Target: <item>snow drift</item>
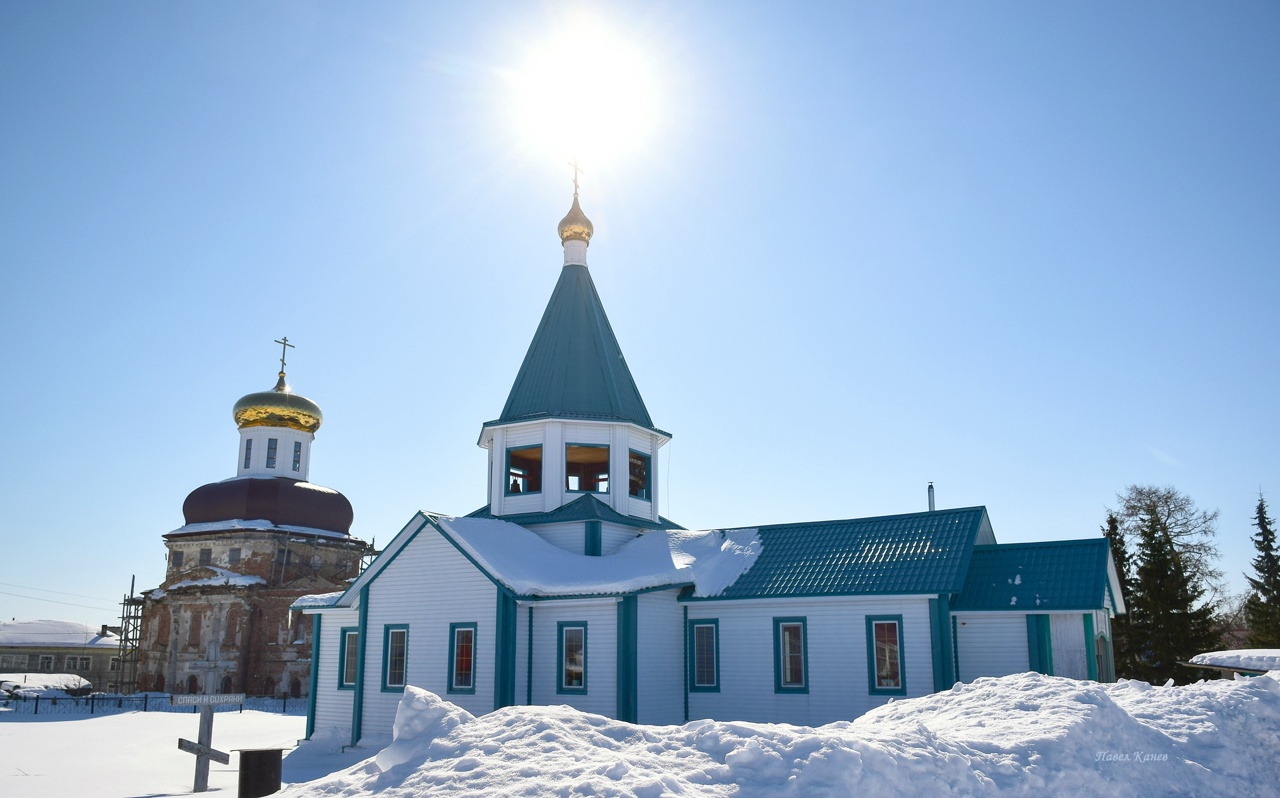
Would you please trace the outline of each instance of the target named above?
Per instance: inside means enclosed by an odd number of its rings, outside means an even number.
[[[1028,673],[958,685],[948,692],[888,704],[857,719],[816,728],[702,720],[671,728],[632,725],[563,707],[509,707],[477,718],[427,691],[408,687],[397,714],[393,742],[374,758],[324,778],[285,789],[281,796],[530,796],[559,795],[657,796],[1032,795],[1110,796],[1196,794],[1266,796],[1280,793],[1280,671],[1262,677],[1159,688],[1138,681],[1107,685]]]

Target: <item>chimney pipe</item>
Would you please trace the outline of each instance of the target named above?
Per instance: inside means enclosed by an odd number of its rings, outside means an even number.
[[[928,508],[930,512],[935,511],[935,495],[933,483],[930,481],[928,484]]]

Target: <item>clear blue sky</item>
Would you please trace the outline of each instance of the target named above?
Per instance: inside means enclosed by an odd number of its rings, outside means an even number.
[[[132,574],[147,589],[163,578],[163,534],[183,524],[181,502],[195,486],[233,476],[238,440],[230,409],[239,396],[273,385],[280,335],[291,338],[290,383],[325,410],[310,464],[312,481],[344,491],[356,509],[355,534],[385,544],[418,508],[462,514],[485,504],[485,453],[475,445],[482,422],[497,417],[561,267],[556,224],[570,204],[569,171],[559,156],[535,150],[509,120],[505,79],[524,52],[584,8],[648,56],[659,79],[662,123],[638,153],[586,165],[581,199],[597,230],[589,255],[593,276],[655,424],[675,434],[660,467],[663,514],[694,528],[921,511],[932,479],[940,506],[986,505],[1002,542],[1095,535],[1117,493],[1130,483],[1172,484],[1221,514],[1219,542],[1233,590],[1243,589],[1252,511],[1260,488],[1280,515],[1277,345],[1280,340],[1280,7],[1273,3],[504,3],[6,3],[0,4],[0,433],[0,616],[113,622]],[[559,112],[588,117],[596,100],[566,85]]]

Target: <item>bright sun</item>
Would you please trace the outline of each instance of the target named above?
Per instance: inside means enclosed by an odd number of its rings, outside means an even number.
[[[537,153],[568,160],[578,160],[587,168],[604,161],[618,161],[634,154],[654,132],[658,123],[658,97],[653,70],[638,48],[590,21],[578,21],[562,29],[559,34],[529,51],[521,66],[510,74],[510,89],[516,133],[525,148]]]

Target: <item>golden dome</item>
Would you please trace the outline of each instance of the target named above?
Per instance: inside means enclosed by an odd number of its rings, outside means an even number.
[[[314,434],[321,425],[323,416],[319,406],[311,400],[292,392],[285,381],[285,373],[281,371],[275,387],[270,391],[252,393],[241,398],[233,407],[233,416],[238,428],[258,426],[285,427]]]
[[[562,243],[569,240],[580,240],[589,243],[594,231],[593,225],[580,208],[576,191],[571,208],[567,214],[559,223],[558,231]]]

